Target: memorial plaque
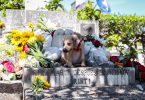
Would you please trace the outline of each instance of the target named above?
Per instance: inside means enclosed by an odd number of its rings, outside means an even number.
[[[135,70],[133,67],[118,69],[120,68],[102,68],[86,67],[70,68],[66,68],[59,66],[61,67],[53,68],[55,69],[49,68],[31,68],[33,67],[24,68],[23,81],[23,89],[24,97],[29,95],[27,92],[27,90],[31,90],[30,94],[33,95],[33,91],[31,89],[32,84],[32,80],[30,79],[36,75],[42,75],[47,77],[51,85],[51,88],[56,89],[54,88],[59,89],[66,88],[67,86],[68,90],[70,88],[78,89],[82,87],[105,87],[103,86],[125,85],[134,84],[135,82]]]
[[[48,68],[24,68],[23,83],[24,81],[24,88],[28,88],[31,87],[31,77],[35,75],[42,75],[47,76],[49,83],[50,81],[51,87],[71,87],[89,86],[97,86],[114,85],[125,85],[134,84],[135,82],[135,69],[133,68],[125,68],[121,69],[117,68],[100,68],[88,67],[70,68],[59,67],[54,69]]]

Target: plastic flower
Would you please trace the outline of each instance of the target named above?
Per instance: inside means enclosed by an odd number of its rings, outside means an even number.
[[[5,66],[7,71],[11,73],[15,72],[14,71],[14,67],[12,63],[13,62],[7,61],[3,61],[1,64]]]

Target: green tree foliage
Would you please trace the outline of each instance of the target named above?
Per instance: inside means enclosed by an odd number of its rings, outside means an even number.
[[[100,20],[100,30],[104,29],[102,28],[107,28],[108,34],[105,35],[105,38],[108,39],[109,42],[108,43],[109,46],[114,46],[118,47],[118,49],[122,52],[123,49],[124,51],[124,44],[131,48],[135,47],[135,46],[137,42],[141,42],[142,27],[144,27],[145,25],[145,17],[143,16],[132,16],[130,15],[126,16],[110,15],[107,14],[107,15],[102,14]],[[120,45],[121,44],[123,45]]]
[[[0,0],[0,11],[2,12],[3,16],[6,16],[6,9],[24,9],[24,0]]]
[[[77,10],[77,15],[78,19],[83,20],[98,20],[100,17],[101,11],[99,10],[94,9],[97,7],[92,5],[94,4],[90,1],[88,1],[88,2],[84,8],[82,9]]]
[[[61,10],[64,11],[65,10],[64,7],[60,2],[64,0],[50,0],[52,1],[48,2],[47,6],[46,4],[45,7],[46,9],[50,11],[58,11],[56,10],[61,11]]]

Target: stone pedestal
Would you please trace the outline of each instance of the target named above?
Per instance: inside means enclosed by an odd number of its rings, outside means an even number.
[[[30,88],[31,86],[31,80],[32,76],[38,75],[42,75],[47,76],[49,83],[50,81],[51,86],[55,88],[62,87],[71,87],[88,86],[98,86],[115,85],[125,85],[134,84],[135,80],[135,69],[133,68],[121,68],[123,69],[115,68],[102,68],[86,67],[70,68],[58,67],[53,69],[49,68],[32,68],[26,67],[28,68],[24,68],[23,83],[24,90],[26,88]]]
[[[31,90],[30,94],[33,96],[35,96],[34,95],[31,89],[32,84],[31,81],[32,77],[36,75],[42,75],[47,76],[49,83],[50,81],[51,87],[55,90],[65,88],[73,88],[78,89],[81,87],[97,87],[112,86],[116,86],[120,85],[121,86],[133,84],[135,83],[135,70],[132,66],[132,68],[121,68],[123,69],[115,68],[102,68],[86,67],[70,68],[58,67],[53,69],[51,68],[32,68],[26,67],[28,68],[24,68],[23,81],[23,86],[24,98],[28,93],[29,95],[28,91]]]

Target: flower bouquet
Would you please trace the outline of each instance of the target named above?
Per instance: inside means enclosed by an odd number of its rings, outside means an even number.
[[[40,35],[36,35],[34,32],[30,31],[24,31],[24,32],[16,30],[13,30],[9,33],[8,33],[6,37],[7,37],[7,43],[12,44],[14,47],[14,49],[17,53],[18,51],[19,59],[23,59],[27,57],[29,55],[33,56],[39,63],[40,66],[43,67],[50,67],[48,68],[52,67],[52,61],[49,59],[45,57],[44,56],[42,50],[43,52],[43,43],[45,40],[45,38],[44,37]]]
[[[33,77],[32,80],[32,89],[35,94],[37,94],[42,91],[46,89],[49,89],[50,87],[50,83],[48,82],[46,77],[41,75],[37,75]]]
[[[49,20],[44,17],[46,16],[41,15],[39,20],[38,21],[37,27],[42,30],[42,31],[51,33],[56,29],[57,25],[53,23]]]

